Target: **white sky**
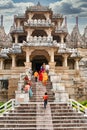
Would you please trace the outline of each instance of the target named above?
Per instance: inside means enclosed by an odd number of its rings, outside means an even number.
[[[41,0],[42,5],[44,2],[46,5],[47,1],[49,3],[49,7],[55,12],[53,13],[60,13],[67,17],[68,31],[71,32],[73,28],[73,27],[76,23],[75,17],[78,16],[79,26],[80,33],[83,33],[85,26],[86,28],[87,22],[87,0],[58,0],[60,1],[56,0],[47,0],[49,1],[45,0]],[[31,0],[31,2],[26,2],[30,0],[21,0],[21,3],[20,1],[19,3],[20,0],[0,0],[0,15],[3,15],[4,17],[4,24],[6,33],[8,33],[10,29],[11,25],[12,26],[14,18],[14,15],[20,14],[24,14],[26,9],[27,6],[28,8],[28,6],[36,4],[37,0]],[[32,2],[36,1],[35,2],[35,3]],[[15,2],[17,1],[17,3]]]

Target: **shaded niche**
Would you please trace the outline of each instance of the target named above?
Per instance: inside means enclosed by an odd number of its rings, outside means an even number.
[[[62,66],[62,60],[63,60],[62,56],[55,56],[55,59],[54,57],[56,64],[56,66]]]
[[[1,79],[0,82],[0,89],[8,89],[8,85],[9,85],[8,79]]]
[[[39,37],[38,36],[44,37],[42,36],[47,36],[47,33],[43,30],[34,30],[32,34],[33,38],[35,36]]]
[[[46,21],[46,16],[45,18],[44,14],[33,14],[35,15],[31,18],[34,19],[45,19]]]
[[[58,36],[54,35],[53,38],[53,40],[56,40],[59,44],[61,42],[61,38]]]

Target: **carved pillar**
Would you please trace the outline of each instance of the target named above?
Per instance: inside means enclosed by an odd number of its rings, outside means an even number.
[[[29,39],[33,31],[33,28],[32,30],[30,29],[25,30],[27,31],[27,34],[26,41],[29,41]]]
[[[77,57],[75,60],[75,70],[79,70],[79,59]]]
[[[20,27],[20,20],[18,19],[17,23],[17,27]]]
[[[49,73],[54,73],[55,72],[55,68],[54,55],[54,49],[53,48],[48,51],[48,52],[50,56],[50,60],[49,64],[50,68]]]
[[[1,70],[4,69],[4,59],[0,59],[0,68]]]
[[[30,56],[32,51],[27,48],[25,51],[26,53],[26,62],[23,64],[25,64],[25,68],[31,68]]]
[[[50,62],[54,62],[54,51],[55,50],[51,49],[50,56]]]
[[[45,29],[46,33],[47,33],[48,37],[51,37],[51,34],[52,30],[50,29]]]
[[[11,55],[12,59],[12,68],[15,67],[16,67],[16,55],[14,54]]]
[[[15,43],[18,43],[18,35],[13,36],[15,37]]]
[[[64,35],[61,35],[61,43],[64,43]]]
[[[44,14],[46,18],[46,21],[49,17],[50,19],[49,13],[45,13],[47,14]]]
[[[34,14],[30,13],[28,15],[29,20],[32,20],[32,18]]]
[[[27,34],[26,41],[29,41],[30,34],[29,30],[27,30]]]
[[[29,58],[30,54],[30,53],[27,49],[26,54],[26,62],[30,62],[30,56]]]
[[[60,22],[59,20],[57,24],[58,28],[60,28],[60,24],[61,26]]]
[[[65,67],[69,66],[67,65],[67,61],[68,55],[67,54],[63,54],[64,61],[63,62],[63,66]]]

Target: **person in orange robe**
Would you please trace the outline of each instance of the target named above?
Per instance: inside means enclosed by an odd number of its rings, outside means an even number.
[[[37,82],[38,78],[39,75],[37,71],[34,72],[35,82]]]
[[[45,70],[43,73],[43,85],[46,85],[47,84],[48,76],[47,72]]]

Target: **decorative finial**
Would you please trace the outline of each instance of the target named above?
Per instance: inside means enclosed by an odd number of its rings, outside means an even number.
[[[1,15],[1,27],[3,27],[3,15]]]
[[[65,26],[67,26],[67,17],[65,15]]]
[[[76,16],[76,24],[78,28],[78,16]]]

